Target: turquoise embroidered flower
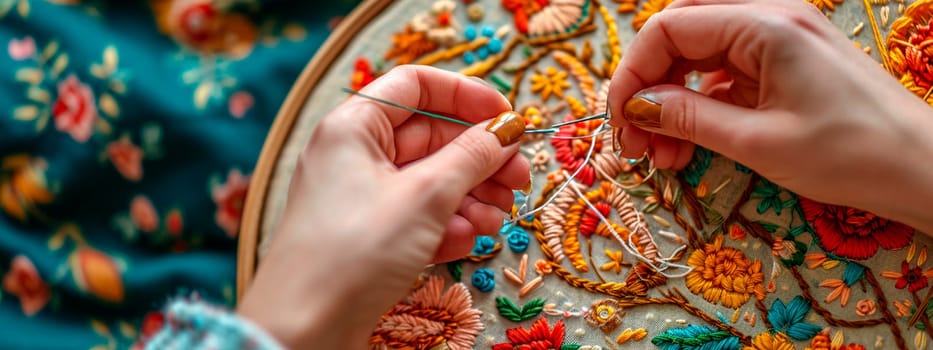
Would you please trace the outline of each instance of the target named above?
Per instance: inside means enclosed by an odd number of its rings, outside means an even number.
[[[812,338],[823,329],[819,326],[804,322],[805,317],[809,312],[811,307],[809,303],[800,296],[795,296],[786,306],[779,298],[774,301],[768,313],[767,318],[772,325],[774,330],[781,332],[796,340],[807,340]]]
[[[477,39],[479,35],[489,38],[488,44],[478,48],[475,52],[471,51],[465,53],[463,56],[464,63],[468,64],[472,64],[480,60],[486,60],[490,55],[500,53],[503,49],[504,45],[501,38],[496,36],[495,29],[491,26],[487,25],[478,30],[475,26],[467,26],[464,31],[464,37],[469,41],[473,41]]]
[[[472,251],[471,250],[471,255],[476,256],[483,256],[487,255],[492,254],[496,243],[494,239],[490,237],[486,236],[477,236],[474,247]]]
[[[485,268],[480,268],[474,272],[471,278],[472,285],[477,289],[482,292],[489,292],[493,290],[495,286],[494,275],[493,271],[489,269]]]
[[[506,235],[509,248],[516,253],[522,253],[526,251],[530,243],[530,237],[524,229],[518,226],[507,223],[500,229],[500,234]]]

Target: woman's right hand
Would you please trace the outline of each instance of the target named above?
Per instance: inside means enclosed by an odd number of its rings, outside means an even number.
[[[875,61],[859,49],[818,11],[805,1],[767,0],[679,0],[652,17],[633,40],[612,79],[609,96],[612,126],[617,127],[625,158],[639,158],[648,150],[658,168],[680,168],[688,163],[696,143],[750,167],[763,176],[799,194],[826,203],[851,206],[908,224],[926,232],[933,232],[933,219],[926,209],[933,200],[933,111],[919,98],[906,90]],[[694,70],[719,74],[722,79],[704,95],[684,88],[684,73]]]

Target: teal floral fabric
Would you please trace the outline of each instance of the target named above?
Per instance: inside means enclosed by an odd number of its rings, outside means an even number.
[[[232,306],[235,298],[236,243],[243,202],[251,174],[271,123],[294,80],[340,18],[354,7],[358,0],[311,1],[193,0],[107,1],[102,0],[0,0],[0,257],[0,349],[128,349],[160,329],[165,318],[158,310],[178,295],[193,295],[217,305]]]

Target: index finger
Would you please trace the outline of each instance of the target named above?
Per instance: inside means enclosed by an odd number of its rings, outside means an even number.
[[[468,78],[464,75],[427,66],[416,66],[410,65],[396,67],[383,76],[363,88],[360,92],[376,97],[421,110],[455,117],[457,119],[474,124],[494,117],[500,113],[511,109],[508,100],[494,89],[478,80]],[[388,120],[393,128],[398,127],[412,116],[412,112],[353,95],[347,102],[345,107],[352,110],[358,107],[376,108],[378,112],[374,117],[383,117]],[[372,112],[363,115],[373,116]],[[353,117],[363,117],[361,114]]]
[[[766,50],[777,49],[790,37],[798,35],[791,31],[784,30],[779,33],[772,29],[799,26],[798,22],[809,22],[800,17],[801,11],[790,11],[792,5],[769,2],[748,2],[736,4],[736,0],[725,0],[722,5],[705,2],[697,6],[680,6],[661,11],[650,18],[631,43],[613,76],[609,94],[609,106],[614,115],[611,121],[614,126],[626,126],[621,115],[624,103],[639,91],[660,83],[666,78],[676,61],[685,60],[710,62],[710,58],[717,58],[721,65],[728,63],[749,77],[758,77]],[[775,12],[783,12],[781,16],[775,16]],[[699,1],[689,1],[688,3],[702,3]],[[776,41],[774,36],[784,37]]]

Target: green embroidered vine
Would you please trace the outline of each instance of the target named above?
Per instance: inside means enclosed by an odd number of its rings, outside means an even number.
[[[501,316],[513,322],[519,322],[527,320],[537,316],[543,309],[546,301],[545,299],[537,298],[531,300],[522,307],[519,307],[509,299],[505,297],[496,297],[496,306]]]

